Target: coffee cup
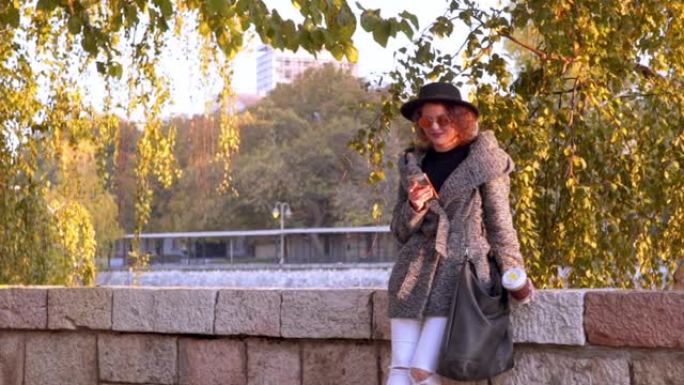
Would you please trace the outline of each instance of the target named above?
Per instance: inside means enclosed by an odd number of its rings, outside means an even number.
[[[526,303],[530,301],[533,288],[531,282],[528,278],[524,269],[517,267],[505,271],[502,279],[502,284],[509,292],[514,299],[520,303]]]

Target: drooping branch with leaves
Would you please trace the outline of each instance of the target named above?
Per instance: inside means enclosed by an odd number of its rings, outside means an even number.
[[[513,198],[516,226],[532,275],[544,286],[584,286],[661,287],[672,279],[677,260],[684,258],[684,96],[681,91],[684,79],[684,4],[680,2],[645,1],[588,1],[570,0],[555,2],[513,1],[499,9],[487,9],[470,0],[448,2],[447,10],[408,46],[397,53],[397,68],[389,73],[390,96],[385,99],[380,124],[358,134],[354,145],[372,159],[381,159],[382,136],[402,102],[427,81],[449,81],[471,90],[471,98],[482,112],[481,129],[493,129],[516,161],[518,171],[513,177]],[[444,48],[443,40],[455,43]],[[464,26],[468,34],[458,34]]]
[[[230,172],[234,154],[240,142],[231,83],[231,61],[243,47],[246,34],[255,33],[263,43],[279,49],[303,49],[313,53],[325,50],[338,59],[357,60],[358,53],[352,41],[358,20],[346,1],[292,1],[302,17],[298,23],[287,19],[261,1],[197,0],[43,0],[33,1],[5,0],[0,3],[0,113],[0,182],[1,206],[0,257],[4,259],[0,283],[91,283],[95,270],[78,266],[91,266],[95,248],[91,214],[79,201],[82,191],[66,194],[59,184],[73,183],[64,169],[56,166],[67,148],[75,149],[83,142],[91,143],[103,187],[110,191],[114,182],[110,176],[116,164],[121,110],[128,117],[143,113],[137,125],[141,133],[136,144],[135,234],[142,232],[149,219],[155,185],[169,186],[180,176],[173,153],[176,131],[164,123],[162,112],[170,97],[169,81],[159,70],[162,53],[171,49],[169,40],[187,33],[200,38],[202,76],[223,81],[223,89],[217,96],[221,127],[214,158],[223,164],[223,181],[216,187],[220,192],[230,191]],[[92,67],[104,81],[107,94],[99,111],[92,102],[83,96],[80,82]],[[139,253],[136,238],[131,256],[135,262],[147,257]]]

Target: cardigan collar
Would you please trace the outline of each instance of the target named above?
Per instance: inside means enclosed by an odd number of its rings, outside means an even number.
[[[449,195],[451,191],[476,188],[480,185],[499,176],[509,173],[515,168],[512,159],[499,145],[493,131],[489,130],[481,131],[470,146],[469,154],[449,176],[440,189],[440,195]],[[421,165],[427,151],[420,149],[410,149],[405,152],[402,172],[402,183],[405,183],[405,178],[409,175],[422,172]]]

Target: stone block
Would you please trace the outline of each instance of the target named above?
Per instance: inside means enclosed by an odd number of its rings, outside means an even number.
[[[223,339],[196,339],[182,338],[179,345],[179,384],[184,385],[247,385],[246,368],[245,344],[239,340]]]
[[[283,337],[290,338],[348,338],[367,339],[371,337],[371,298],[373,291],[364,289],[323,289],[319,290],[282,290],[281,321],[281,333]]]
[[[48,329],[86,329],[107,330],[111,329],[112,309],[112,293],[110,288],[87,288],[53,288],[48,290]]]
[[[633,374],[633,380],[632,385],[668,385],[681,384],[684,380],[684,352],[673,353],[651,354],[648,357],[632,360]]]
[[[39,288],[30,288],[11,287],[0,289],[0,329],[46,329],[47,325],[47,289]]]
[[[585,298],[586,307],[585,318],[585,325],[588,341],[592,344],[621,347],[625,346],[636,347],[655,347],[684,349],[684,317],[681,312],[684,307],[684,292],[671,291],[610,290],[612,291],[588,291]]]
[[[280,336],[280,317],[281,295],[279,290],[237,289],[233,290],[219,290],[216,308],[215,333],[223,335],[236,335],[240,334],[262,336]]]
[[[13,332],[0,332],[0,384],[5,385],[23,385],[24,366],[25,340],[24,334]]]
[[[373,305],[372,312],[373,316],[372,335],[372,339],[378,339],[389,340],[391,336],[390,329],[390,321],[387,314],[388,310],[388,299],[386,290],[378,290],[373,293],[372,301]]]
[[[533,349],[523,349],[517,348],[515,367],[510,371],[499,376],[491,382],[495,385],[547,385],[551,384],[574,385],[630,385],[630,373],[629,364],[626,359],[617,357],[584,357],[580,355],[580,351],[544,351],[537,347]]]
[[[375,345],[343,341],[337,342],[302,342],[302,385],[378,385],[378,362]]]
[[[177,363],[177,341],[175,337],[171,337],[151,335],[127,335],[114,334],[110,335],[100,335],[98,339],[98,348],[99,376],[101,381],[108,382],[117,382],[141,384],[150,383],[166,385],[176,383]]]
[[[514,342],[521,343],[555,344],[564,345],[584,345],[586,341],[584,330],[584,290],[538,290],[535,294],[535,298],[530,304],[521,306],[513,306],[511,317],[511,324]]]
[[[24,385],[92,385],[97,383],[96,336],[88,334],[63,332],[65,333],[34,333],[26,335],[26,349]]]
[[[122,331],[191,334],[212,334],[213,330],[216,290],[204,289],[146,288],[124,288],[114,289],[113,300],[113,330]]]
[[[213,330],[216,296],[218,291],[207,289],[161,289],[155,293],[155,331],[163,333],[183,333],[212,334]]]
[[[113,293],[112,318],[112,329],[116,331],[145,332],[155,332],[154,292],[158,289],[142,288],[114,288]]]
[[[301,385],[300,347],[297,343],[284,341],[259,339],[252,338],[247,340],[248,372],[248,385]]]

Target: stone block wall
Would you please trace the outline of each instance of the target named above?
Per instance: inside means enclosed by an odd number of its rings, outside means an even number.
[[[386,316],[387,300],[386,291],[367,289],[263,289],[138,288],[122,287],[75,288],[52,287],[9,287],[0,289],[0,385],[215,385],[384,385],[390,360],[389,321]],[[665,292],[610,290],[542,290],[531,306],[514,309],[512,330],[516,344],[516,365],[513,370],[492,380],[495,385],[575,384],[600,385],[684,385],[684,292]],[[467,384],[444,380],[445,385]]]

